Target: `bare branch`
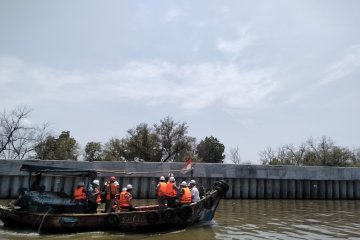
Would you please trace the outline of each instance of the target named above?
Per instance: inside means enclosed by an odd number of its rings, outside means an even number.
[[[238,145],[237,147],[233,148],[232,147],[229,151],[229,157],[231,161],[235,164],[239,164],[241,163],[241,159]]]
[[[34,147],[39,141],[39,139],[43,139],[47,134],[46,127],[47,129],[47,124],[44,124],[41,128],[30,125],[27,118],[31,111],[27,106],[23,105],[13,110],[9,113],[5,110],[0,114],[0,156],[1,156],[7,159],[22,159],[29,156],[30,153],[34,151]]]

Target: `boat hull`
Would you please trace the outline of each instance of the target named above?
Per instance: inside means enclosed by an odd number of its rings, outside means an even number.
[[[0,207],[0,218],[4,223],[4,227],[8,226],[18,228],[29,228],[35,231],[44,232],[49,231],[53,232],[62,231],[84,231],[105,230],[145,232],[183,228],[198,222],[204,222],[212,220],[219,202],[225,192],[218,188],[213,190],[210,194],[197,203],[186,205],[176,208],[168,208],[159,210],[158,206],[150,206],[138,207],[136,211],[128,212],[123,211],[115,213],[75,213],[39,213],[19,210],[9,207]]]

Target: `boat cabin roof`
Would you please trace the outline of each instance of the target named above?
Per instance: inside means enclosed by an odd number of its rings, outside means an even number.
[[[97,171],[96,171],[92,169],[85,169],[67,168],[50,166],[40,165],[23,164],[20,169],[22,171],[26,171],[32,173],[41,173],[55,175],[75,176],[78,177],[90,177],[95,178],[97,175]]]

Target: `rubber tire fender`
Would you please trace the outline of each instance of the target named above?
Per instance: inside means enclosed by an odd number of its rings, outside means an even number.
[[[228,191],[229,187],[225,180],[218,180],[220,181],[216,181],[214,185],[213,189],[218,190],[218,192],[222,194],[222,193],[226,193]]]
[[[20,206],[22,210],[28,210],[28,204],[26,200],[25,200],[23,196],[20,196],[19,198],[14,201],[14,205],[16,206]]]
[[[215,190],[216,190],[221,194],[223,194],[223,190],[224,191],[222,187],[221,186],[217,186],[216,188],[215,186]]]
[[[178,214],[181,219],[185,221],[190,218],[191,218],[193,214],[192,209],[193,208],[189,205],[182,205],[178,210]]]
[[[147,213],[145,217],[147,218],[145,219],[149,222],[147,223],[154,224],[155,224],[159,222],[160,220],[160,216],[159,212],[155,211],[151,211]]]
[[[176,217],[176,213],[175,209],[169,208],[165,210],[164,210],[161,215],[162,215],[162,219],[166,222],[172,222],[174,221]]]
[[[213,188],[215,188],[221,184],[221,182],[220,181],[216,181],[213,186]]]
[[[209,197],[205,199],[204,207],[207,209],[211,209],[214,203],[214,201],[212,197]]]
[[[118,215],[114,213],[109,213],[105,218],[105,222],[106,226],[114,227],[118,225],[120,220]]]
[[[229,186],[225,180],[220,180],[221,183],[220,186],[223,190],[223,192],[227,192],[229,190]]]

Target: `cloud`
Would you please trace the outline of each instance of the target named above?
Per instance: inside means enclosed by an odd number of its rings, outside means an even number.
[[[223,6],[220,10],[220,13],[223,15],[228,16],[232,14],[232,12],[229,8],[224,6],[224,8]]]
[[[325,75],[325,76],[319,83],[319,85],[323,85],[339,80],[343,79],[347,77],[356,71],[359,71],[360,65],[360,45],[355,45],[351,47],[350,48],[347,54],[341,59],[335,63],[330,65],[326,70]]]
[[[179,9],[173,9],[168,11],[167,11],[164,16],[162,20],[165,23],[175,22],[179,20],[180,18],[181,17],[185,15],[185,12],[183,10]]]
[[[29,119],[28,118],[25,118],[21,119],[21,125],[25,127],[25,128],[29,128],[33,127],[33,125]]]
[[[202,20],[198,20],[191,22],[191,25],[195,27],[200,28],[204,27],[209,24],[207,23],[209,22]]]
[[[12,65],[5,73],[7,77],[4,81],[4,71],[0,71],[0,82],[3,86],[4,91],[8,93],[7,100],[22,101],[28,103],[32,101],[87,102],[103,100],[120,102],[125,101],[130,101],[148,105],[171,104],[190,110],[207,108],[216,105],[224,108],[239,109],[253,108],[266,101],[268,97],[278,89],[278,81],[275,76],[277,72],[277,68],[244,69],[234,64],[228,64],[216,62],[201,63],[192,65],[187,64],[178,65],[162,61],[143,62],[139,61],[128,62],[117,69],[110,69],[97,72],[80,72],[62,71],[46,67],[27,64],[19,60],[15,61],[2,58],[0,62],[0,70],[6,66]]]
[[[216,46],[217,50],[218,50],[223,53],[228,54],[237,54],[241,52],[248,47],[252,45],[253,45],[254,39],[254,38],[247,29],[243,29],[240,34],[239,38],[234,40],[230,40],[218,39]]]
[[[18,59],[10,57],[2,57],[4,58],[0,58],[0,83],[1,85],[5,84],[10,83],[12,79],[16,78],[17,74],[17,70],[23,68],[23,62]]]

